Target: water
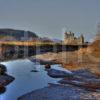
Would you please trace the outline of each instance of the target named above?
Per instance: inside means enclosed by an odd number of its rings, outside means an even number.
[[[17,100],[18,97],[22,95],[32,91],[38,89],[42,88],[48,85],[48,83],[56,83],[58,79],[55,79],[48,76],[46,71],[44,70],[44,66],[42,65],[36,65],[32,62],[27,59],[23,59],[25,60],[18,60],[6,62],[2,62],[2,64],[6,65],[7,69],[7,73],[10,75],[14,76],[15,78],[15,80],[7,86],[6,87],[6,92],[0,95],[0,100]],[[31,71],[34,67],[35,65],[36,67],[39,72],[31,72]],[[59,69],[60,67],[58,68],[59,65],[54,65],[52,66]]]

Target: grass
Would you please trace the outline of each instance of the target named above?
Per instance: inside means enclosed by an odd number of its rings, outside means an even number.
[[[39,42],[27,41],[22,42],[24,41],[2,41],[4,42],[0,41],[1,46],[2,44],[7,45],[13,45],[26,46],[32,46],[39,45],[37,46],[44,45],[55,45],[55,43],[51,42]]]

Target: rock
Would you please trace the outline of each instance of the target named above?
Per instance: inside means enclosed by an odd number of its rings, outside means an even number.
[[[96,75],[91,72],[87,69],[79,69],[81,70],[72,71],[75,76],[81,76],[79,77],[89,78],[87,79],[92,78],[97,78]]]
[[[64,71],[53,69],[49,69],[48,68],[47,73],[50,77],[57,78],[72,77],[73,77],[73,73],[69,71],[67,72],[68,71]]]
[[[7,85],[15,79],[15,78],[9,75],[1,75],[0,78],[0,85],[5,86]]]
[[[7,85],[15,79],[15,78],[11,76],[6,74],[7,70],[6,66],[1,64],[0,65],[0,86],[6,86]]]
[[[60,81],[59,82],[59,83],[64,84],[69,84],[83,88],[93,91],[96,91],[96,89],[99,90],[100,88],[100,81],[98,82],[93,80],[89,81],[91,80],[86,81],[88,80],[80,81],[82,80],[78,81],[80,80],[69,80],[65,79],[67,80],[64,79]]]
[[[4,86],[0,85],[0,94],[5,92],[6,90],[6,88]]]
[[[63,86],[65,85],[58,85],[54,84],[56,85],[51,85],[51,86],[36,90],[29,93],[25,94],[17,99],[20,100],[99,100],[100,96],[100,92],[97,92],[87,91],[84,89],[80,89],[80,88],[69,85]]]
[[[38,70],[34,69],[35,70],[31,70],[31,72],[38,72]]]
[[[50,64],[46,64],[45,67],[45,69],[50,69],[51,67],[51,65]]]
[[[1,64],[0,65],[0,94],[5,92],[6,90],[5,86],[12,82],[15,78],[11,76],[6,74],[7,70],[6,66]]]
[[[29,60],[36,63],[41,63],[39,64],[44,65],[49,64],[50,65],[57,64],[59,63],[54,60],[46,60],[33,58],[30,58]]]
[[[83,69],[83,70],[72,71],[74,75],[74,77],[72,78],[65,78],[59,81],[58,83],[65,84],[69,84],[83,88],[94,91],[98,90],[96,89],[100,90],[100,78],[98,78],[92,73],[88,70],[87,69]]]

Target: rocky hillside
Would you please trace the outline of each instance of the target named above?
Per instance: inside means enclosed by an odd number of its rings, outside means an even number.
[[[25,40],[32,38],[38,38],[38,37],[34,32],[21,30],[9,29],[0,29],[0,38],[11,37],[15,38],[17,40],[24,40],[27,39]]]
[[[100,40],[95,40],[89,47],[88,49],[90,50],[90,54],[91,52],[94,56],[99,57],[100,57]]]

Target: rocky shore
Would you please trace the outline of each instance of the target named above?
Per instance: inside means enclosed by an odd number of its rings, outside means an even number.
[[[56,63],[63,65],[61,66],[69,70],[73,70],[86,69],[86,68],[90,70],[90,71],[94,73],[98,76],[100,76],[100,71],[99,71],[100,69],[99,64],[100,66],[100,62],[91,61],[91,60],[88,55],[86,51],[87,50],[78,50],[80,51],[68,52],[62,52],[54,53],[50,52],[43,54],[38,55],[31,57],[31,62],[32,61],[33,61],[32,59],[40,59],[40,64],[42,64],[42,61],[48,63],[49,61],[49,64],[58,64]],[[44,62],[43,64],[45,64]]]
[[[74,71],[70,71],[66,70],[64,71],[53,69],[48,69],[45,71],[49,72],[47,73],[50,77],[57,78],[62,78],[59,82],[58,80],[58,84],[49,83],[48,85],[49,86],[42,89],[39,89],[24,95],[18,98],[18,100],[33,100],[34,97],[34,100],[99,100],[100,96],[100,78],[99,78],[92,73],[87,69]]]
[[[100,40],[98,41],[94,41],[91,45],[86,48],[83,48],[76,51],[70,52],[72,51],[68,52],[64,51],[60,52],[55,52],[57,53],[50,52],[43,54],[37,55],[32,58],[31,57],[31,62],[33,58],[38,59],[40,59],[36,61],[45,65],[45,64],[51,64],[49,65],[58,63],[62,65],[62,67],[66,68],[66,69],[71,71],[74,74],[70,74],[66,72],[55,70],[47,70],[47,74],[51,77],[56,78],[62,78],[59,82],[58,80],[58,84],[53,84],[53,83],[48,85],[48,87],[44,87],[46,88],[36,90],[22,96],[17,99],[20,100],[57,100],[100,100],[100,58],[99,60],[100,54],[100,48],[99,50],[100,45],[99,44]]]
[[[12,82],[15,78],[9,75],[5,74],[6,75],[1,75],[0,78],[0,84],[1,86],[5,86]]]
[[[18,100],[34,100],[32,99],[37,100],[99,100],[100,96],[100,92],[94,92],[88,91],[84,89],[70,85],[65,85],[67,86],[63,85],[55,84],[51,84],[51,85],[42,89],[36,90],[27,94],[24,95],[18,98]]]
[[[6,74],[7,75],[1,75],[0,78],[0,94],[5,92],[6,90],[6,86],[12,82],[15,78],[11,76]]]
[[[0,93],[2,93],[6,91],[6,86],[14,80],[15,78],[5,73],[7,72],[6,66],[5,66],[1,64],[0,65]]]

